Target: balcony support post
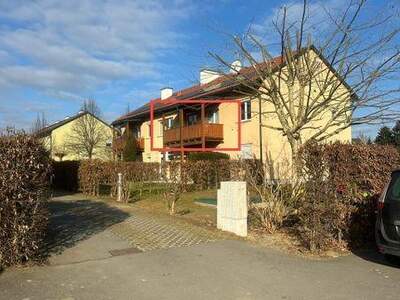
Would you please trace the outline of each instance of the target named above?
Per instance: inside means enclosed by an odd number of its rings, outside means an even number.
[[[201,105],[201,134],[202,148],[204,152],[205,146],[205,132],[204,128],[205,118],[205,105],[203,102]]]
[[[180,109],[179,112],[179,116],[180,128],[179,133],[181,154],[181,159],[182,163],[184,159],[183,140],[183,135],[182,137],[184,121],[183,118],[183,109]]]
[[[162,121],[161,125],[162,129],[162,143],[164,146],[164,134],[166,126],[165,121],[165,114],[162,114]],[[166,153],[164,152],[162,153],[164,161],[166,161]]]
[[[112,132],[113,136],[112,141],[112,147],[113,159],[115,162],[116,154],[115,144],[116,138],[116,132],[115,127],[112,127]],[[50,136],[51,138],[51,135]]]

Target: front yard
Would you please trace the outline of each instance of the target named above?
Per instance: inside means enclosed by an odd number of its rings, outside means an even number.
[[[215,190],[210,190],[187,192],[183,194],[177,205],[177,212],[176,217],[200,225],[204,225],[210,227],[216,227],[217,214],[216,207],[212,207],[198,204],[196,202],[208,199],[217,199],[217,191]],[[129,205],[135,208],[139,208],[157,214],[168,214],[164,197],[162,190],[153,188],[151,192],[144,192],[141,198],[131,201]]]
[[[178,222],[186,222],[207,228],[208,230],[217,231],[217,211],[216,206],[217,190],[213,189],[200,191],[187,192],[183,194],[177,205],[177,214],[171,217],[169,215],[163,193],[165,189],[162,184],[152,184],[145,187],[143,185],[131,184],[132,194],[137,196],[133,201],[129,202],[126,208],[136,210],[147,212],[157,216],[167,216]],[[299,240],[294,232],[288,228],[283,228],[277,232],[272,234],[267,234],[257,226],[255,226],[250,221],[247,241],[259,246],[276,249],[282,252],[313,259],[317,259],[340,256],[348,254],[348,251],[326,251],[316,254],[311,253]],[[137,191],[140,187],[141,192]]]

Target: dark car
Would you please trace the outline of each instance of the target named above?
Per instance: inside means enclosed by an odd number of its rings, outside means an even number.
[[[377,245],[380,252],[388,256],[396,256],[400,257],[400,170],[397,170],[391,173],[391,179],[381,196],[378,202],[376,228],[375,232]]]

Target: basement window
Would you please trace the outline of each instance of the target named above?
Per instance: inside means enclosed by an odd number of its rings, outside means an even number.
[[[253,155],[252,148],[252,144],[250,143],[248,144],[242,144],[241,147],[241,158],[244,159],[250,159],[254,158]]]

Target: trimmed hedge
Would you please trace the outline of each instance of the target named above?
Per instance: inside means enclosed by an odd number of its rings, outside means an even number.
[[[41,143],[34,138],[21,132],[9,131],[5,133],[0,134],[0,267],[23,263],[29,260],[34,260],[39,258],[42,244],[47,224],[47,214],[46,203],[48,196],[49,177],[51,169],[51,165],[48,154],[43,147]]]
[[[77,192],[79,188],[79,181],[78,176],[80,161],[53,161],[52,164],[53,173],[52,180],[52,188],[66,191]]]
[[[227,154],[218,152],[190,152],[188,155],[188,159],[189,161],[208,160],[216,160],[227,159],[227,160],[231,157]]]
[[[171,168],[175,169],[178,163],[174,162],[165,163],[161,164],[157,163],[129,162],[105,162],[97,160],[82,161],[79,170],[79,177],[80,187],[83,193],[90,195],[98,196],[100,193],[99,187],[104,184],[111,185],[111,196],[115,196],[118,177],[118,173],[122,173],[124,178],[125,183],[133,182],[138,183],[161,182],[167,182],[172,170]],[[201,160],[197,161],[185,161],[182,165],[179,162],[179,167],[185,172],[188,183],[195,189],[200,190],[218,187],[218,182],[226,180],[231,180],[239,176],[239,162],[227,160]],[[129,197],[129,195],[124,196]]]
[[[400,166],[400,154],[393,146],[387,146],[358,144],[354,145],[337,143],[322,145],[310,143],[303,147],[299,154],[304,180],[304,194],[299,209],[299,222],[300,235],[308,246],[312,249],[322,249],[334,246],[359,245],[373,240],[376,202],[389,178],[392,171]]]
[[[130,182],[149,182],[160,181],[160,164],[156,163],[130,162],[126,162],[116,161],[106,162],[99,160],[85,160],[81,162],[78,173],[79,182],[81,191],[85,194],[95,196],[100,196],[100,185],[111,185],[111,196],[115,196],[117,192],[118,173],[122,173],[124,177],[124,181],[127,185]]]

